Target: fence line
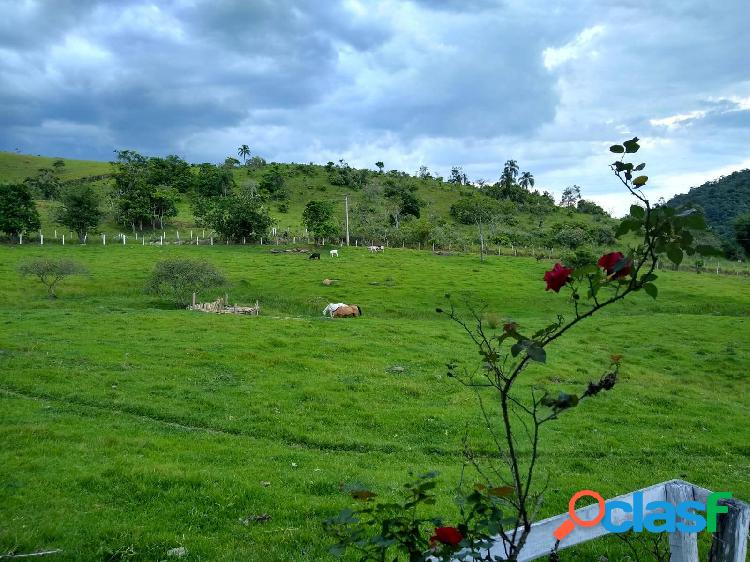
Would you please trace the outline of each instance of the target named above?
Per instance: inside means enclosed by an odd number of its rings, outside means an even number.
[[[659,260],[657,270],[667,269],[719,275],[750,276],[750,265],[749,261],[725,262],[706,263],[702,265],[682,263],[679,267],[672,264],[665,265]],[[403,242],[396,246],[391,245],[388,240],[353,238],[350,245],[355,248],[376,245],[383,245],[387,248],[393,248],[417,250],[430,250],[435,253],[455,252],[464,253],[479,253],[473,246],[462,244],[458,245],[429,243],[423,246],[421,242],[407,244]],[[215,232],[206,237],[205,229],[201,230],[202,237],[190,230],[190,239],[181,238],[177,229],[170,243],[167,231],[163,231],[157,236],[154,232],[149,235],[135,231],[133,238],[143,246],[150,245],[202,245],[207,241],[209,245],[214,246]],[[484,255],[488,256],[493,255],[509,257],[534,257],[539,261],[544,260],[561,259],[561,249],[533,246],[511,246],[485,246]],[[301,244],[317,246],[324,245],[344,246],[344,239],[324,239],[318,240],[300,236],[292,235],[285,237],[274,237],[270,244],[277,245]],[[45,245],[44,234],[40,231],[35,239],[29,235],[20,234],[17,244],[34,244]],[[249,241],[244,236],[241,240],[233,241],[224,238],[225,245],[269,245],[269,240],[261,236],[257,242]],[[46,245],[57,243],[66,246],[66,234],[62,233],[60,237],[55,229],[53,238],[47,238]],[[123,233],[118,233],[113,237],[124,245],[129,244],[128,237]],[[107,233],[101,233],[99,244],[107,246]],[[67,245],[77,237],[73,232],[68,232]],[[86,233],[83,244],[88,242]]]
[[[709,561],[714,562],[746,562],[748,535],[750,525],[750,505],[742,501],[728,499],[718,501],[718,505],[727,505],[728,513],[719,515],[717,529],[713,536]],[[570,517],[565,513],[532,524],[530,533],[518,557],[518,562],[525,562],[549,556],[553,551],[564,549],[597,539],[610,533],[600,523],[590,527],[575,526],[571,532],[558,543],[553,532]],[[613,523],[617,525],[634,518],[637,509],[642,517],[659,511],[647,511],[648,504],[657,501],[676,505],[684,501],[696,501],[705,504],[711,491],[681,480],[671,480],[625,494],[609,500],[623,502],[630,506],[630,514],[618,509],[612,512]],[[670,562],[698,562],[697,534],[676,531],[669,534]],[[507,543],[498,536],[488,551],[493,560],[504,560],[507,556]],[[597,503],[574,511],[580,520],[589,521],[596,519],[600,508]],[[643,493],[643,502],[634,502],[634,494]],[[510,531],[505,534],[511,538],[514,532]]]

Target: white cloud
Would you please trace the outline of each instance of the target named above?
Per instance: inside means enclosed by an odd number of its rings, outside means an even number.
[[[688,113],[673,115],[668,117],[656,119],[650,119],[649,122],[652,126],[664,126],[668,128],[673,128],[685,122],[691,121],[705,117],[707,111],[703,110],[695,110]]]
[[[605,33],[605,26],[601,25],[596,25],[584,29],[571,41],[558,48],[548,47],[542,52],[543,62],[546,69],[552,70],[570,61],[575,60],[587,55],[595,55],[596,51],[592,47],[594,41]]]

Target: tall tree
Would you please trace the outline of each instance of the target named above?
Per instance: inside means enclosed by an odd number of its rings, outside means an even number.
[[[384,167],[384,163],[381,161],[379,161],[375,163],[375,164],[378,169],[380,174],[384,173],[383,172]]]
[[[91,186],[85,185],[75,185],[69,187],[63,194],[61,198],[62,205],[57,214],[57,222],[69,228],[77,234],[80,242],[84,241],[89,230],[98,226],[101,215],[99,208],[99,198]]]
[[[504,166],[501,178],[502,183],[509,185],[514,182],[518,174],[519,170],[518,164],[516,160],[510,159],[512,160],[507,160]]]
[[[238,149],[237,153],[242,159],[243,157],[243,163],[246,163],[247,159],[251,152],[247,144],[242,144]]]
[[[249,240],[255,240],[267,236],[267,232],[273,222],[267,209],[259,197],[253,197],[247,194],[232,194],[226,197],[198,198],[194,207],[194,213],[200,224],[212,228],[221,238],[235,241],[245,238]]]
[[[316,201],[314,200],[307,203],[303,212],[303,223],[315,238],[323,238],[335,236],[339,231],[338,227],[335,223],[333,215],[334,209],[330,201]]]
[[[518,180],[518,184],[522,187],[527,190],[535,185],[535,178],[531,172],[525,171],[520,176]]]
[[[39,229],[40,225],[40,220],[29,186],[22,184],[0,184],[0,230],[12,237],[17,237],[24,232]]]
[[[746,213],[736,217],[733,221],[733,226],[736,240],[744,249],[747,254],[750,255],[750,213]]]
[[[27,177],[24,181],[28,186],[42,198],[49,200],[55,199],[58,195],[61,187],[61,182],[55,170],[48,168],[40,168],[37,175],[33,177]]]
[[[578,201],[581,199],[581,188],[577,185],[573,185],[565,188],[562,194],[561,202],[561,206],[570,208],[576,206]]]
[[[451,174],[447,182],[452,184],[461,185],[465,182],[466,175],[463,171],[462,167],[458,166],[451,167]]]

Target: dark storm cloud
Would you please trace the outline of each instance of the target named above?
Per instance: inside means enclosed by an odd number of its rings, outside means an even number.
[[[605,197],[609,178],[600,151],[611,141],[637,133],[668,176],[671,168],[694,174],[723,169],[746,158],[750,81],[744,58],[750,47],[750,36],[744,31],[749,9],[743,0],[710,3],[706,0],[631,1],[589,0],[550,3],[545,0],[351,0],[304,2],[298,0],[122,2],[72,0],[0,2],[0,149],[109,159],[113,148],[133,148],[152,154],[180,153],[195,161],[220,160],[243,142],[272,160],[322,161],[344,157],[362,166],[384,158],[388,166],[413,170],[422,163],[445,174],[453,164],[463,164],[472,177],[495,178],[505,158],[520,159],[522,168],[535,172],[538,185],[559,191],[568,183],[579,183],[589,195]]]

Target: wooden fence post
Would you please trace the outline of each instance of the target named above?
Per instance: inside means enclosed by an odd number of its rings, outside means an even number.
[[[698,562],[697,533],[682,533],[678,530],[669,534],[670,556],[670,562]],[[678,504],[685,501],[695,501],[693,485],[681,482],[669,482],[665,484],[665,493],[666,501],[676,506]]]
[[[733,499],[719,500],[719,505],[726,505],[729,509],[728,513],[718,515],[717,529],[714,534],[708,560],[712,562],[746,562],[748,535],[750,524],[750,506]]]

